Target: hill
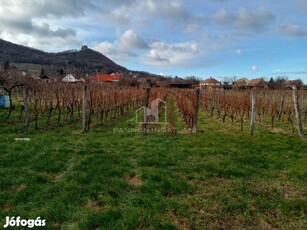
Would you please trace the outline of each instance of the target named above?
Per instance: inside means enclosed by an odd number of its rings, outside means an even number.
[[[72,50],[56,53],[50,53],[46,52],[36,49],[19,45],[0,39],[0,59],[1,63],[9,61],[11,65],[15,65],[18,68],[25,68],[28,66],[35,66],[35,71],[40,71],[42,68],[50,74],[52,75],[57,74],[62,74],[66,71],[73,71],[83,75],[84,74],[92,74],[98,71],[102,73],[107,73],[118,72],[125,73],[129,71],[126,68],[117,64],[108,58],[104,55],[85,46],[84,46],[79,50]]]

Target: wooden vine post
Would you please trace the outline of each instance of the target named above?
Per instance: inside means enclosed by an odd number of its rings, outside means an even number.
[[[193,125],[192,129],[192,133],[196,133],[197,132],[198,118],[199,102],[200,90],[198,87],[195,91],[195,97],[194,112]]]
[[[254,133],[255,120],[256,116],[256,100],[255,93],[253,90],[251,96],[252,97],[252,101],[251,114],[251,118],[250,131],[250,135],[253,135]]]
[[[278,115],[278,120],[282,120],[281,119],[284,113],[284,107],[285,99],[285,95],[282,95],[281,100],[281,102]]]
[[[28,88],[25,84],[23,87],[23,99],[24,103],[25,119],[25,132],[29,131],[28,130],[29,124],[29,103],[28,92]]]
[[[143,105],[143,116],[142,129],[142,133],[146,134],[147,133],[148,117],[148,108],[149,104],[150,92],[152,84],[150,80],[147,80],[144,86],[145,90],[146,88],[145,95]]]
[[[82,122],[83,126],[83,131],[84,133],[87,129],[87,85],[84,86],[83,95],[83,111],[82,118],[83,124]]]
[[[23,85],[23,99],[25,114],[25,132],[28,132],[29,124],[30,124],[29,111],[29,89],[27,83],[28,78],[28,74],[26,72],[22,72],[22,75],[25,79],[26,84]]]
[[[296,120],[297,124],[297,128],[298,134],[300,137],[304,137],[304,133],[302,124],[301,119],[301,113],[299,105],[298,91],[296,87],[294,87],[296,86],[292,87],[293,91],[293,100],[295,112]]]

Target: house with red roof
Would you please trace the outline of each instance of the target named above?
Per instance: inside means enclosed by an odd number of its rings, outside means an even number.
[[[89,78],[89,80],[93,81],[97,81],[109,83],[115,83],[120,81],[121,80],[121,76],[118,74],[114,74],[114,73],[112,74],[98,74]]]
[[[284,84],[286,89],[292,89],[294,87],[298,89],[301,89],[303,86],[303,82],[300,80],[287,80]]]
[[[258,79],[254,79],[250,80],[250,81],[247,86],[247,88],[252,89],[268,89],[268,87],[266,83],[263,78],[256,78]]]
[[[250,81],[246,78],[243,78],[236,80],[233,85],[233,88],[236,89],[245,89]]]
[[[175,79],[172,79],[169,85],[172,88],[190,88],[193,86],[185,80],[181,78],[177,77],[173,78]]]
[[[214,78],[210,77],[209,79],[204,80],[200,82],[200,88],[203,89],[207,89],[211,90],[216,89],[223,89],[223,87],[221,83],[222,82],[220,82]]]

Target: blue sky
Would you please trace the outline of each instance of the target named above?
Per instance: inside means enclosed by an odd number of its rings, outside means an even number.
[[[119,64],[133,70],[140,70],[174,76],[194,76],[204,79],[212,76],[222,80],[226,77],[245,77],[250,78],[263,77],[267,79],[278,76],[286,76],[290,79],[300,78],[307,84],[307,0],[259,0],[255,1],[247,0],[141,0],[44,0],[2,0],[0,7],[0,38],[16,43],[37,48],[51,52],[73,49],[78,49],[84,44],[104,54]]]

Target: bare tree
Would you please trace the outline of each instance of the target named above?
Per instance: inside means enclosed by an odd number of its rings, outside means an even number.
[[[14,107],[12,104],[12,95],[13,89],[15,89],[17,87],[21,87],[25,85],[26,81],[25,77],[23,76],[15,70],[7,70],[5,69],[0,71],[0,84],[7,93],[9,97],[10,103],[10,108],[8,116],[6,120],[10,117],[11,113],[14,109]]]
[[[189,84],[194,85],[198,85],[200,81],[201,80],[194,76],[189,76],[185,78],[186,82]]]
[[[288,77],[286,76],[279,76],[275,78],[274,81],[274,85],[276,89],[283,89],[285,88],[285,84],[288,79]]]

